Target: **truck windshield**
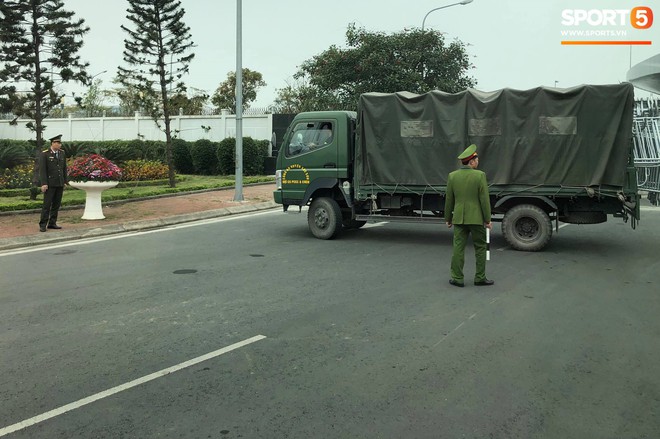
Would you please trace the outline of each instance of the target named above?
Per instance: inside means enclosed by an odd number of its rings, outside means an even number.
[[[286,150],[288,158],[290,157],[309,152],[326,146],[332,143],[334,138],[333,131],[333,123],[329,121],[317,121],[300,123],[295,125],[292,135]]]

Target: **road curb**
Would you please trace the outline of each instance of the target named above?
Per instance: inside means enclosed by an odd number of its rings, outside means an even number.
[[[273,201],[241,205],[199,212],[177,215],[156,219],[144,220],[101,226],[94,228],[88,228],[66,231],[39,233],[32,235],[0,239],[0,251],[44,245],[110,235],[116,234],[155,229],[185,223],[233,215],[273,209],[280,206]]]

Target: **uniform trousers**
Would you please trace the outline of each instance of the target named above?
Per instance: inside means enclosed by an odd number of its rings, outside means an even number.
[[[49,186],[44,194],[44,198],[39,225],[43,227],[47,225],[55,225],[57,222],[58,214],[61,204],[64,188],[63,186],[53,187]]]
[[[465,247],[467,243],[468,237],[471,233],[474,247],[476,263],[476,269],[474,281],[479,282],[486,280],[486,271],[485,273],[487,248],[486,237],[486,229],[483,224],[474,225],[468,224],[454,224],[453,245],[453,253],[451,263],[451,275],[452,279],[460,283],[464,283],[464,276],[463,271],[465,256]]]

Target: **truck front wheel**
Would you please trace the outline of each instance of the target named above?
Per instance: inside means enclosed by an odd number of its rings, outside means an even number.
[[[549,241],[552,235],[552,227],[550,219],[547,213],[539,207],[533,205],[525,204],[514,207],[505,213],[502,223],[502,231],[506,240],[514,249],[524,251],[538,251],[544,248]]]
[[[337,202],[331,198],[321,197],[313,200],[308,211],[308,224],[311,231],[314,236],[320,239],[333,239],[338,235],[342,227],[342,217],[341,210]]]

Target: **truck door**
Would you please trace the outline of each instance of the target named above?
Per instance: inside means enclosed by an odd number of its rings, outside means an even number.
[[[337,181],[338,175],[338,153],[337,124],[335,120],[324,119],[299,121],[295,124],[283,144],[284,151],[282,163],[282,197],[286,204],[300,204],[304,197],[306,191],[310,185],[317,186],[325,182]]]

